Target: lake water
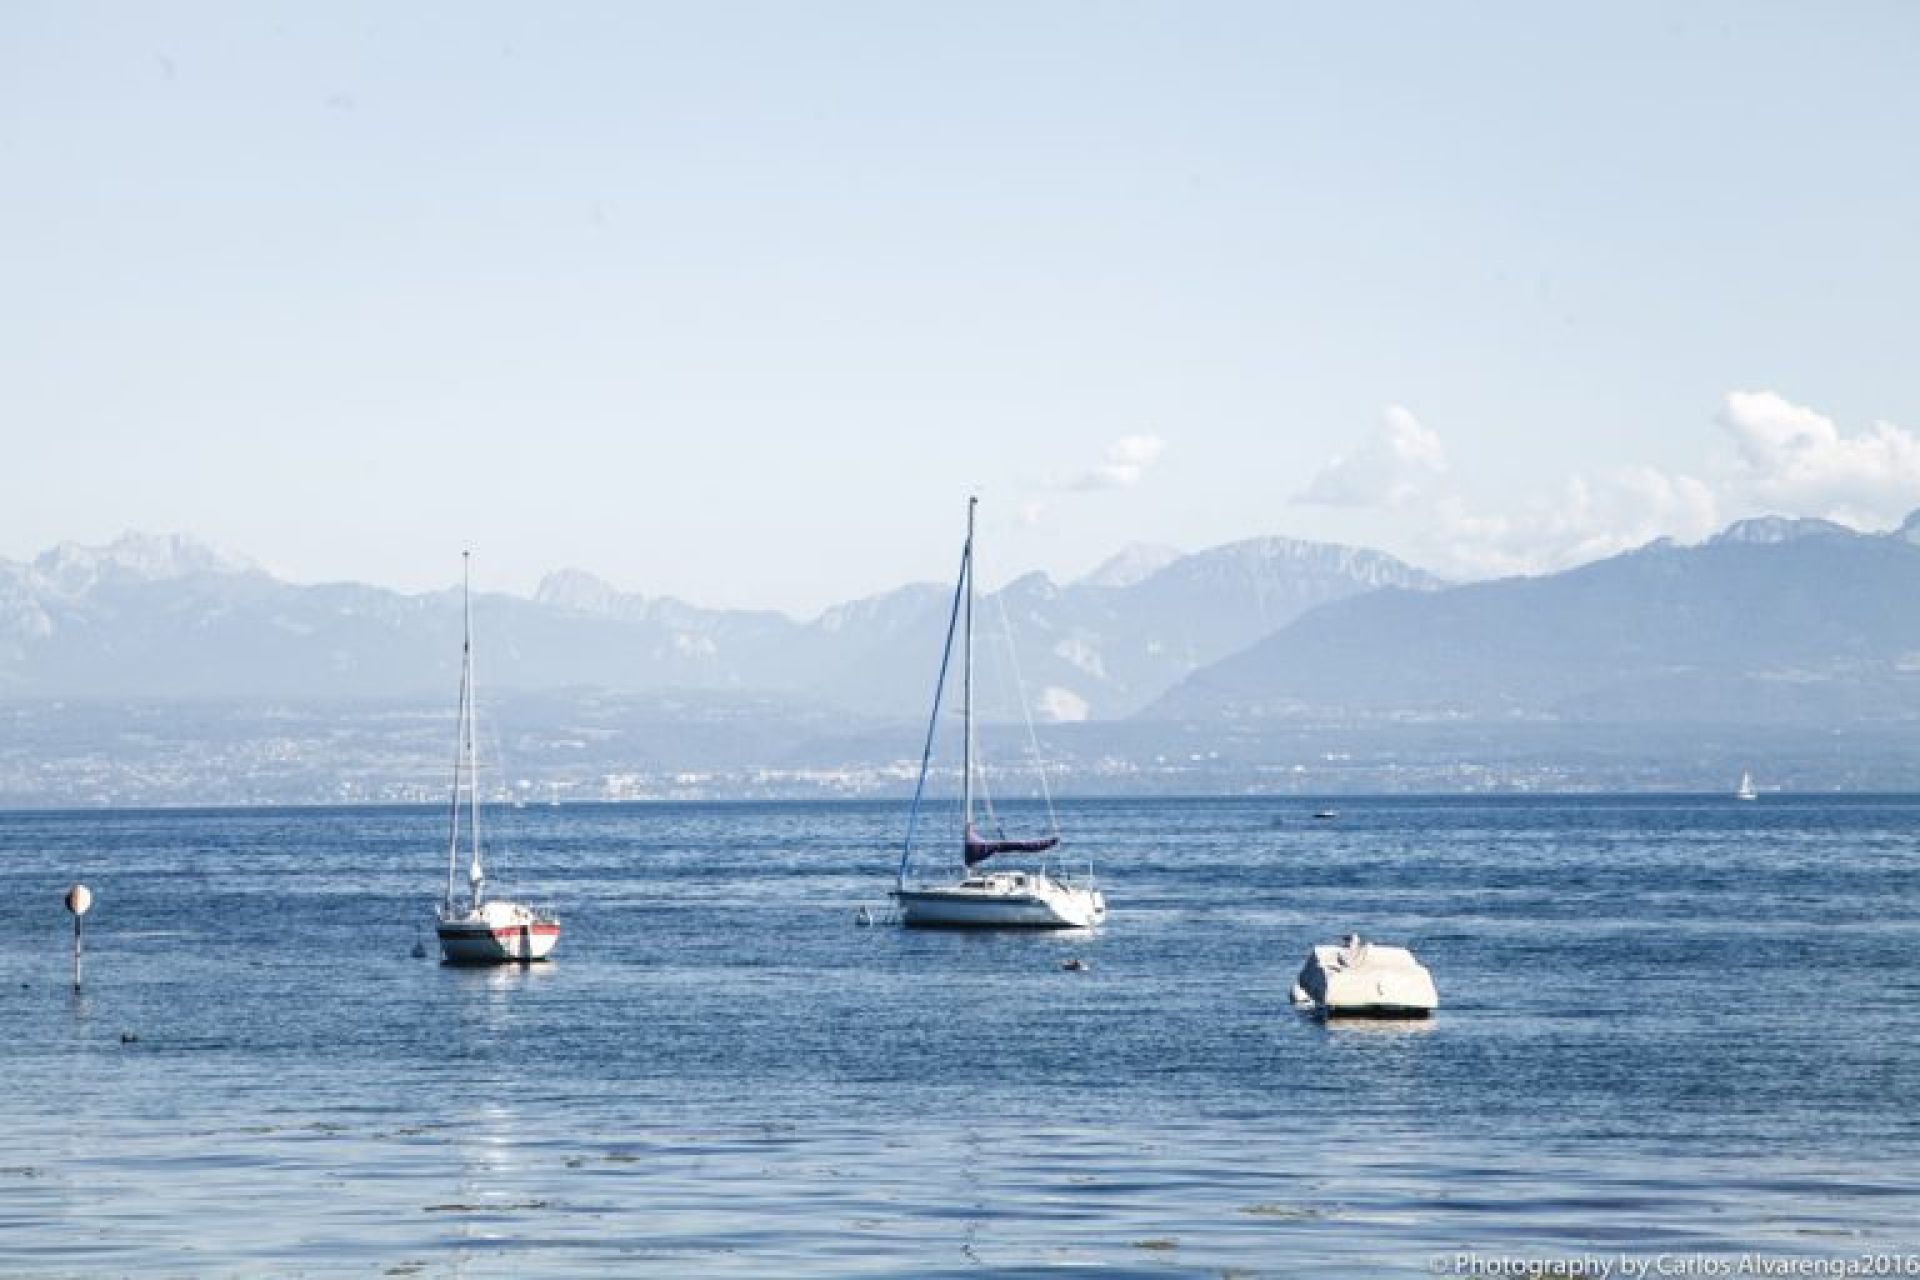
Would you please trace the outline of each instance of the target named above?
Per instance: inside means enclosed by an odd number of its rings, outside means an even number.
[[[466,972],[410,956],[445,872],[443,813],[396,809],[0,814],[0,1272],[35,1275],[981,1275],[1052,1271],[1141,1276],[1491,1274],[1497,1264],[1671,1259],[1704,1275],[1743,1259],[1883,1259],[1881,1274],[1920,1275],[1920,798],[1340,800],[1337,820],[1314,821],[1312,801],[1090,801],[1063,806],[1072,850],[1095,855],[1113,914],[1097,935],[974,935],[858,925],[861,904],[883,912],[904,814],[895,804],[541,807],[493,814],[512,887],[562,908],[566,933],[550,966]],[[1324,1025],[1291,1012],[1286,991],[1309,947],[1348,929],[1412,946],[1434,972],[1444,1005],[1422,1026]],[[92,886],[84,992],[71,992],[65,885]]]

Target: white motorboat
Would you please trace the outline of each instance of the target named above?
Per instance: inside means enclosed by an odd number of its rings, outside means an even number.
[[[1351,933],[1338,944],[1314,946],[1291,991],[1292,1002],[1302,1010],[1329,1017],[1426,1018],[1436,1010],[1439,998],[1430,972],[1405,948],[1367,942]]]
[[[1089,870],[1084,879],[1075,879],[1042,863],[1036,870],[974,870],[989,858],[1011,854],[1046,854],[1060,844],[1057,823],[1042,771],[1041,791],[1046,800],[1050,833],[1038,838],[1009,838],[999,827],[984,786],[977,785],[973,695],[974,529],[977,498],[969,497],[967,529],[928,730],[893,897],[903,925],[960,928],[1088,928],[1102,923],[1106,916],[1106,903]],[[956,632],[962,636],[960,852],[965,869],[958,881],[919,883],[911,878],[918,824]],[[991,835],[981,834],[975,817],[985,817]]]
[[[446,892],[436,914],[436,931],[445,961],[452,964],[492,964],[546,960],[559,940],[560,922],[551,910],[486,896],[486,877],[482,860],[474,691],[473,636],[468,555],[463,552],[463,645],[459,724],[449,823],[450,827]],[[468,855],[468,892],[464,899],[456,897],[456,875],[463,834],[463,815]]]

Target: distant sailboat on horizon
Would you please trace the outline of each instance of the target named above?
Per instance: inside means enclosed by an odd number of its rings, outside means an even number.
[[[1743,771],[1739,784],[1734,794],[1736,800],[1751,801],[1755,800],[1759,796],[1750,771]]]

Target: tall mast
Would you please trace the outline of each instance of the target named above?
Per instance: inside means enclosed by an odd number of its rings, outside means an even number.
[[[963,829],[967,838],[973,834],[973,771],[972,764],[974,744],[973,713],[973,616],[975,592],[974,565],[974,531],[977,496],[969,496],[967,536],[963,558],[963,573],[965,580],[965,616],[963,676]]]
[[[472,850],[469,875],[472,906],[477,909],[480,905],[484,874],[481,859],[480,805],[478,791],[474,674],[470,587],[470,552],[463,551],[463,660],[465,703],[463,714],[469,795]]]
[[[931,706],[921,762],[909,815],[897,880],[900,888],[905,889],[914,845],[913,841],[938,729],[952,653],[954,635],[960,617],[963,594],[967,584],[971,538],[964,547],[959,571],[956,576],[938,674]]]
[[[467,758],[467,718],[471,672],[467,647],[470,637],[463,637],[460,692],[457,711],[456,748],[450,799],[447,878],[443,909],[450,913],[454,904],[461,821],[461,781]],[[463,594],[466,588],[466,553],[463,551]]]

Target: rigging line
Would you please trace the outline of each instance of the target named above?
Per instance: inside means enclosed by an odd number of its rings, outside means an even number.
[[[928,821],[943,830],[962,830],[962,801],[957,789],[950,794],[944,794],[936,801],[930,801],[928,805],[930,815]],[[964,876],[968,870],[964,860],[964,845],[957,861],[960,872]],[[951,860],[952,851],[949,847],[948,855]]]
[[[513,796],[505,746],[498,725],[499,716],[488,716],[485,721],[484,742],[491,747],[500,786],[500,793],[510,804]],[[491,824],[492,838],[489,859],[496,871],[512,869],[514,846],[507,826],[497,815]],[[481,723],[476,709],[476,727]],[[475,786],[480,784],[476,773]]]
[[[476,700],[471,728],[477,744],[470,782],[476,805],[495,804],[489,823],[489,837],[486,858],[489,870],[487,880],[511,883],[518,847],[517,834],[523,820],[514,814],[517,793],[512,784],[507,751],[497,715],[481,716]],[[482,776],[486,767],[480,764],[489,750],[495,763],[491,767],[497,776],[497,786],[491,797],[483,788]]]
[[[461,822],[461,780],[466,756],[465,725],[469,668],[463,654],[459,710],[457,714],[456,745],[450,806],[448,870],[445,904],[451,910],[455,890],[457,861]]]
[[[450,803],[448,870],[445,909],[451,913],[454,901],[461,823],[461,779],[464,766],[470,788],[472,784],[472,754],[470,749],[473,663],[470,551],[462,550],[462,639],[460,696],[456,724],[456,747]],[[477,855],[479,834],[476,814],[469,832]],[[473,885],[469,884],[470,903]]]
[[[469,865],[469,900],[472,910],[481,907],[485,882],[482,843],[477,754],[476,696],[477,692],[476,658],[474,650],[471,598],[471,551],[466,549],[463,554],[463,651],[468,792],[468,816],[473,852]]]
[[[979,753],[976,747],[976,763],[975,768],[977,793],[985,816],[984,820],[988,828],[998,836],[1004,836],[1004,830],[993,804],[991,791],[984,762],[979,759]]]
[[[957,578],[940,666],[933,698],[921,764],[912,802],[897,880],[898,884],[904,888],[910,858],[937,727],[944,688],[952,654],[954,636],[960,613],[961,595],[966,583],[971,551],[971,538],[962,551],[960,572]]]
[[[1005,646],[1014,675],[1016,692],[1026,727],[1029,748],[1048,817],[1049,835],[1059,836],[1059,825],[1047,778],[1044,760],[1040,751],[1030,705],[1025,695],[1024,679],[1020,667],[1009,616],[1005,607],[1004,592],[995,597],[1003,627]]]
[[[970,836],[974,815],[974,775],[973,762],[976,739],[974,728],[974,673],[975,602],[977,594],[977,563],[974,550],[976,523],[977,496],[970,495],[968,501],[967,532],[962,561],[962,576],[964,583],[964,612],[962,682],[962,779],[963,831]]]

